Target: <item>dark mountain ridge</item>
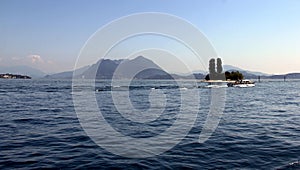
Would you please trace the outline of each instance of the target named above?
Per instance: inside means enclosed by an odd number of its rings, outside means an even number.
[[[49,75],[44,78],[57,79],[72,79],[74,74],[75,78],[82,79],[112,79],[113,77],[117,79],[196,79],[203,80],[207,74],[201,73],[197,73],[182,75],[168,73],[152,61],[142,56],[139,56],[133,59],[122,59],[118,60],[104,59],[99,60],[98,62],[90,66],[86,66],[81,68],[74,71],[70,71]],[[269,75],[265,73],[249,71],[232,66],[228,65],[224,65],[224,71],[238,71],[243,74],[245,79],[256,79],[260,76],[261,79],[282,79],[285,77],[288,79],[300,79],[300,73],[293,73],[278,75]]]
[[[168,73],[165,71],[152,61],[142,56],[139,56],[133,59],[119,60],[102,59],[93,65],[80,75],[77,76],[77,78],[92,79],[96,78],[97,79],[113,79],[111,78],[120,79],[173,79],[172,75]]]

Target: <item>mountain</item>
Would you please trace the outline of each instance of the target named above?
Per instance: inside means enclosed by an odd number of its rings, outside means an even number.
[[[111,79],[115,70],[121,61],[119,60],[101,59],[95,64],[94,64],[81,74],[78,78],[92,79],[96,78],[97,79]]]
[[[0,66],[0,73],[5,73],[3,74],[7,73],[23,75],[27,75],[33,78],[40,78],[46,75],[45,74],[45,73],[40,70],[27,66],[21,65],[19,66],[14,66],[8,67]]]
[[[300,73],[289,73],[287,74],[275,75],[267,76],[263,76],[260,78],[267,79],[285,79],[283,78],[290,79],[300,79]]]
[[[228,72],[234,71],[238,71],[243,74],[244,78],[247,79],[257,79],[259,75],[260,76],[264,76],[267,77],[271,75],[265,73],[253,71],[249,71],[249,70],[242,69],[238,67],[230,65],[223,65],[223,70],[226,71],[230,71]]]
[[[238,71],[243,74],[246,79],[257,79],[259,75],[262,79],[284,79],[285,76],[286,78],[287,79],[300,79],[300,73],[292,73],[276,75],[272,75],[260,72],[251,71],[242,69],[241,68],[229,65],[223,65],[223,69],[226,71]]]
[[[173,79],[172,75],[169,74],[161,69],[151,68],[147,69],[146,69],[140,72],[134,76],[134,79]]]
[[[138,79],[169,79],[172,77],[152,61],[148,59],[141,56],[139,56],[135,58],[130,60],[126,59],[127,60],[118,60],[102,59],[95,64],[94,64],[81,75],[81,77],[83,77],[87,79],[92,79],[96,77],[96,79],[110,79],[114,76],[119,79],[133,79],[131,78]]]
[[[270,75],[265,73],[253,71],[246,70],[235,66],[229,65],[223,65],[223,68],[224,72],[227,71],[231,72],[232,71],[238,71],[243,74],[246,79],[255,79],[259,76],[272,76]],[[193,72],[196,73],[204,74],[205,75],[209,73],[206,71],[201,70],[197,70]]]
[[[112,77],[119,79],[194,79],[192,78],[200,79],[204,79],[207,73],[199,71],[195,72],[192,74],[170,74],[165,71],[152,61],[142,56],[140,56],[133,59],[122,59],[118,60],[104,59],[99,60],[98,62],[90,66],[86,66],[74,71],[75,78],[82,79],[112,79]],[[224,71],[238,71],[243,74],[245,79],[257,79],[259,75],[263,79],[282,79],[285,77],[288,79],[300,79],[300,73],[293,73],[282,75],[269,75],[265,73],[251,71],[242,69],[234,66],[228,65],[224,65],[223,68]],[[45,78],[58,79],[72,79],[73,75],[73,71],[69,71],[45,76]]]
[[[43,78],[50,79],[72,79],[73,75],[74,72],[75,74],[75,76],[79,76],[83,74],[82,73],[86,71],[90,66],[85,66],[83,67],[82,67],[74,71],[67,71],[59,73],[48,75],[47,75]]]
[[[146,58],[140,56],[133,59],[124,59],[118,60],[102,59],[93,65],[84,67],[74,71],[75,78],[94,79],[94,78],[99,79],[112,79],[113,76],[118,79],[133,79],[131,78],[138,79],[172,79],[171,75],[162,69],[152,61]],[[56,79],[72,79],[73,75],[73,71],[69,71],[45,76],[45,78]]]
[[[286,74],[286,78],[295,79],[300,79],[300,73],[288,73],[290,74]]]
[[[223,70],[228,71],[238,71],[242,72],[241,71],[252,75],[261,76],[270,76],[270,74],[260,72],[245,70],[246,69],[242,69],[238,67],[230,65],[223,65]]]

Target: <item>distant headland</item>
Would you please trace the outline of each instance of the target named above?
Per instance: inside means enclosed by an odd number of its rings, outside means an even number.
[[[31,79],[31,77],[26,75],[11,74],[7,73],[5,74],[0,74],[0,79]]]

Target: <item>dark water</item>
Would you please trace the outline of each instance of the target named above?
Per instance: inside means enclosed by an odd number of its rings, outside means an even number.
[[[195,87],[185,81],[186,90],[199,91],[201,98],[201,106],[197,120],[188,135],[176,146],[170,150],[160,155],[148,158],[137,159],[127,158],[115,155],[98,146],[89,138],[81,127],[73,106],[71,81],[61,80],[0,80],[0,106],[1,110],[0,129],[0,169],[38,169],[43,168],[66,169],[97,168],[151,169],[177,169],[181,168],[198,169],[300,169],[298,161],[300,157],[300,81],[282,82],[278,81],[257,83],[255,88],[226,88],[226,103],[223,116],[218,127],[211,137],[204,143],[198,143],[198,138],[209,109],[210,89]],[[136,138],[154,136],[166,130],[173,123],[180,106],[175,96],[180,96],[177,85],[166,81],[153,82],[152,81],[132,83],[130,97],[133,107],[142,110],[146,110],[150,107],[149,98],[149,90],[160,89],[166,94],[167,102],[164,114],[155,121],[145,124],[145,128],[141,128],[141,124],[132,124],[120,116],[112,105],[112,101],[108,95],[112,88],[117,88],[120,92],[125,91],[122,87],[112,87],[106,82],[96,82],[96,88],[82,85],[82,90],[96,91],[97,102],[108,122],[113,124],[114,128],[125,134]]]

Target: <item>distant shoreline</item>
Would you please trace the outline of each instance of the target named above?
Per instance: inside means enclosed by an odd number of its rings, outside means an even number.
[[[12,74],[7,73],[5,74],[0,74],[0,79],[31,79],[31,77],[26,75]]]

